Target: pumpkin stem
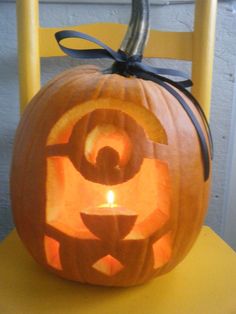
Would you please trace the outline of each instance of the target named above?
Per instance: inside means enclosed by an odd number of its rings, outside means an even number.
[[[124,52],[129,56],[138,55],[142,55],[145,47],[146,42],[148,38],[149,30],[149,0],[132,0],[132,11],[128,29],[121,45],[120,50]]]

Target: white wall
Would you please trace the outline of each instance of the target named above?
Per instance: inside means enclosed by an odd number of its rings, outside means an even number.
[[[214,76],[211,123],[215,145],[214,176],[212,198],[206,222],[220,234],[224,230],[225,214],[224,204],[226,195],[225,190],[226,183],[228,182],[226,161],[229,155],[229,144],[230,128],[235,78],[236,54],[236,21],[235,0],[219,3],[215,57]],[[0,2],[0,130],[0,238],[3,238],[12,227],[8,187],[8,176],[13,137],[19,119],[18,110],[17,52],[16,47],[16,35],[15,6],[14,2]],[[62,25],[69,25],[93,22],[108,21],[127,23],[129,16],[129,6],[118,4],[109,5],[95,4],[49,4],[43,3],[41,7],[41,24],[49,26]],[[154,6],[151,9],[152,27],[167,30],[188,31],[192,30],[193,20],[193,4],[184,4],[186,5]],[[42,79],[43,83],[64,69],[78,64],[78,61],[67,58],[52,58],[42,61]],[[190,64],[182,62],[151,60],[151,64],[178,67],[190,72]]]

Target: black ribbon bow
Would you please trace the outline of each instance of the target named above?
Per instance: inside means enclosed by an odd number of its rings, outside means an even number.
[[[210,161],[213,157],[213,146],[212,137],[209,125],[205,115],[199,103],[194,97],[186,88],[193,85],[191,80],[189,80],[186,74],[180,71],[173,69],[159,68],[150,66],[142,63],[142,55],[127,56],[122,50],[115,51],[97,39],[84,33],[68,30],[56,32],[55,37],[62,51],[73,58],[86,59],[112,59],[115,61],[112,66],[112,67],[104,71],[104,73],[117,73],[124,76],[134,76],[145,80],[149,80],[154,82],[161,86],[176,98],[187,114],[194,126],[198,136],[200,144],[204,168],[204,178],[205,182],[209,178],[210,170]],[[74,49],[65,47],[61,43],[62,40],[69,38],[77,38],[89,41],[103,48],[99,49]],[[187,97],[188,97],[195,106],[199,113],[202,119],[209,142],[210,146],[209,148],[203,131],[199,123],[192,110],[181,95],[176,89],[182,92]],[[185,80],[179,81],[175,81],[165,76],[173,76],[185,78]]]

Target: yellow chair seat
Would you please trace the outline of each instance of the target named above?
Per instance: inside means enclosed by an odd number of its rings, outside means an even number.
[[[7,314],[232,314],[236,313],[236,253],[230,248],[208,227],[204,227],[195,245],[184,261],[171,272],[149,282],[144,285],[130,288],[110,288],[91,286],[63,280],[45,270],[35,262],[22,245],[15,231],[0,245],[0,314]]]

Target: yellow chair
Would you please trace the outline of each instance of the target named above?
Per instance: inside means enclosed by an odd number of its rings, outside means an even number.
[[[174,270],[168,274],[141,286],[127,289],[104,288],[80,284],[63,280],[51,274],[38,266],[24,249],[15,230],[0,246],[0,312],[10,314],[22,313],[43,314],[75,314],[79,313],[92,314],[120,313],[153,314],[159,313],[172,314],[203,314],[207,313],[222,314],[236,313],[236,301],[235,297],[236,285],[236,254],[217,236],[208,227],[204,227],[193,249],[183,262]],[[205,111],[209,116],[213,57],[215,23],[217,0],[197,0],[196,9],[195,29],[193,33],[174,33],[151,31],[151,36],[146,51],[146,57],[174,58],[184,60],[193,60],[193,78],[195,85],[193,92],[203,106]],[[39,27],[38,18],[38,0],[17,0],[19,39],[21,111],[40,87],[40,57],[59,56],[63,55],[57,46],[53,33],[60,29],[44,28]],[[126,26],[113,24],[95,24],[68,28],[79,30],[97,37],[115,49],[118,48]],[[81,41],[79,48],[91,48],[94,46]],[[119,35],[116,40],[111,35],[114,31]],[[44,46],[43,41],[49,45]]]
[[[39,25],[39,9],[38,0],[17,0],[18,36],[20,96],[21,112],[40,87],[40,57],[62,56],[63,52],[59,48],[54,37],[55,32],[63,29],[67,29],[81,31],[96,37],[107,44],[113,49],[117,49],[124,35],[126,29],[125,25],[110,23],[89,24],[77,26],[58,28],[44,28]],[[214,47],[215,27],[217,4],[217,0],[196,0],[195,19],[194,32],[164,32],[151,29],[150,38],[146,48],[144,56],[148,58],[152,58],[156,57],[192,61],[192,79],[194,83],[192,90],[193,94],[197,98],[205,112],[206,115],[209,119],[211,94],[212,74]],[[76,41],[76,48],[81,48],[86,49],[95,48],[94,44],[83,41]],[[117,37],[111,35],[117,33]],[[73,48],[73,42],[69,45]]]

